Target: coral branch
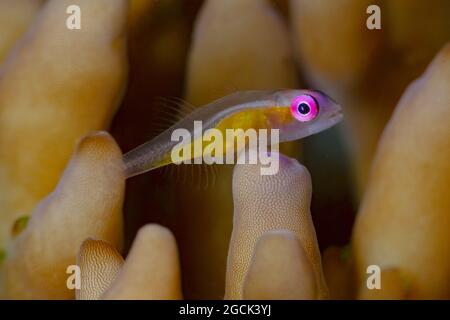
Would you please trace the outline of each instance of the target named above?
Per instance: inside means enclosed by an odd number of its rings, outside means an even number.
[[[267,299],[286,299],[290,300],[297,299],[314,299],[316,296],[316,282],[313,268],[305,251],[295,234],[290,231],[274,231],[266,233],[260,237],[255,246],[253,255],[245,280],[243,290],[243,298],[252,300]]]
[[[4,246],[9,238],[9,229],[16,218],[29,213],[35,205],[55,187],[77,141],[83,136],[94,130],[105,129],[109,122],[119,101],[125,81],[126,71],[125,42],[124,31],[126,26],[127,0],[49,0],[45,5],[18,48],[3,66],[0,78],[0,249]],[[66,8],[70,5],[79,5],[82,11],[81,30],[69,30],[66,26]]]
[[[140,229],[134,241],[130,252],[116,280],[105,294],[103,299],[140,299],[145,300],[178,299],[182,299],[178,251],[175,239],[169,230],[158,225],[146,225]]]
[[[67,277],[66,270],[69,265],[75,265],[78,251],[82,242],[89,237],[104,239],[120,249],[122,238],[122,205],[124,194],[124,178],[122,154],[115,142],[107,133],[97,133],[83,139],[79,144],[76,151],[56,189],[36,207],[27,226],[11,243],[7,250],[4,268],[4,293],[8,298],[39,299],[66,299],[74,297],[74,292],[68,289],[66,283]]]
[[[296,160],[280,155],[280,168],[277,174],[265,176],[260,174],[260,165],[236,165],[233,176],[233,189],[234,209],[233,230],[229,247],[226,281],[226,299],[242,299],[242,287],[244,278],[249,266],[253,251],[258,238],[266,232],[277,230],[288,230],[293,232],[298,238],[303,247],[314,270],[317,291],[315,298],[324,298],[328,296],[328,291],[322,274],[321,259],[315,232],[310,213],[310,205],[312,188],[310,176],[306,168],[299,164]]]
[[[0,65],[1,65],[16,42],[22,35],[24,33],[38,11],[42,3],[42,0],[23,0],[19,1],[15,0],[1,0],[0,5]]]
[[[450,201],[448,195],[448,188],[450,184],[450,128],[448,119],[450,119],[450,44],[447,44],[436,57],[422,77],[415,81],[404,94],[382,136],[372,168],[369,184],[361,206],[354,230],[353,241],[356,265],[360,284],[364,282],[367,265],[376,264],[383,270],[387,268],[397,268],[411,285],[409,294],[410,298],[450,298],[450,241],[449,237],[450,223]]]
[[[76,290],[76,300],[98,300],[101,296],[116,278],[123,263],[123,258],[117,250],[107,242],[100,240],[87,239],[83,243],[77,257],[77,264],[81,270],[81,288]]]

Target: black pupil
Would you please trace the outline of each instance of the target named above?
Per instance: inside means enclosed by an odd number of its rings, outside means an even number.
[[[298,106],[298,112],[303,115],[307,115],[310,111],[310,108],[308,104],[304,103],[300,103]]]

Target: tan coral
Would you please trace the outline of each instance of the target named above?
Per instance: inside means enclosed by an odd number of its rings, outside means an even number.
[[[344,88],[357,84],[368,70],[376,56],[376,51],[381,44],[379,32],[370,30],[365,27],[367,17],[366,8],[378,1],[366,0],[342,0],[338,1],[318,0],[313,1],[307,0],[290,0],[290,17],[294,42],[298,61],[302,63],[302,68],[306,73],[306,75],[317,87],[331,89],[335,87]],[[330,55],[330,49],[334,54]]]
[[[450,119],[450,91],[448,90],[450,81],[450,44],[447,44],[433,61],[425,73],[408,88],[398,105],[381,139],[371,173],[369,184],[360,209],[354,229],[353,242],[356,266],[360,285],[364,280],[367,266],[373,264],[379,265],[383,271],[387,268],[397,268],[405,278],[409,285],[409,298],[439,298],[444,299],[450,297],[450,216],[450,199],[447,194],[450,183],[450,127],[447,120]]]
[[[125,39],[124,34],[126,22],[128,0],[50,0],[45,4],[39,16],[32,25],[21,44],[5,63],[0,76],[0,209],[1,213],[0,234],[0,248],[4,246],[9,236],[9,231],[15,218],[28,214],[40,199],[47,195],[55,186],[68,161],[78,139],[91,131],[106,128],[119,102],[124,84],[126,73]],[[82,11],[81,30],[69,30],[66,26],[66,8],[70,5],[79,5]]]
[[[181,299],[182,298],[178,251],[176,242],[171,232],[167,229],[158,225],[146,225],[140,229],[133,243],[133,245],[119,274],[115,281],[104,295],[103,299],[111,299],[126,300],[130,299],[161,300]]]
[[[389,21],[389,40],[390,44],[395,50],[400,51],[406,55],[406,62],[409,66],[413,66],[419,61],[428,61],[441,47],[444,41],[448,41],[450,34],[450,20],[448,17],[450,10],[450,2],[446,0],[431,0],[427,1],[415,0],[398,0],[394,1],[384,1],[383,14],[384,12],[384,19]],[[417,17],[426,16],[426,21],[418,24]]]
[[[196,21],[189,54],[186,78],[186,100],[195,105],[200,106],[235,91],[257,89],[295,88],[298,84],[288,33],[282,19],[267,0],[209,0],[204,2]],[[232,167],[223,165],[215,177],[215,186],[199,191],[181,186],[176,189],[180,200],[180,225],[191,231],[181,235],[180,246],[189,258],[182,261],[188,271],[185,289],[191,298],[222,298],[228,241],[231,230],[232,209],[231,188]],[[211,173],[205,179],[205,172],[209,169],[204,166],[196,172],[202,170],[201,184],[206,185],[207,178],[211,182]],[[288,144],[289,155],[298,154],[298,144]]]
[[[116,278],[123,263],[123,259],[118,250],[107,242],[101,240],[87,239],[82,244],[79,252],[77,256],[77,264],[80,268],[81,272],[81,288],[76,290],[76,300],[98,300],[101,296]]]
[[[76,256],[82,242],[89,237],[103,239],[120,249],[122,241],[122,206],[125,181],[123,169],[122,153],[112,138],[106,133],[98,133],[85,138],[80,142],[74,155],[55,190],[36,207],[26,228],[9,245],[4,263],[4,283],[3,294],[9,299],[65,299],[74,298],[75,293],[67,288],[66,281],[69,275],[65,273],[68,266],[76,264]]]
[[[259,1],[251,0],[207,0],[202,8],[195,26],[192,42],[187,73],[187,90],[186,97],[188,101],[196,105],[202,105],[237,90],[262,89],[274,89],[280,86],[295,87],[297,83],[291,48],[286,29],[281,19],[266,0]]]
[[[295,234],[290,231],[275,231],[266,233],[260,237],[256,244],[250,265],[245,280],[243,288],[243,298],[253,300],[270,299],[268,300],[279,299],[285,300],[302,299],[308,300],[316,298],[316,283],[314,271],[307,255]]]
[[[266,232],[283,229],[293,232],[299,239],[313,268],[315,277],[316,293],[315,298],[326,298],[328,294],[322,271],[320,254],[317,242],[316,235],[310,212],[310,205],[312,189],[310,175],[306,168],[299,164],[296,160],[280,155],[279,172],[273,175],[260,175],[260,165],[236,165],[233,176],[233,193],[234,207],[233,230],[229,246],[226,280],[226,299],[238,299],[242,298],[243,283],[245,275],[248,270],[253,251],[258,238]]]
[[[0,65],[1,65],[10,51],[14,46],[19,38],[23,35],[29,25],[32,21],[39,9],[42,3],[42,0],[23,0],[19,1],[15,0],[0,0],[0,7]]]

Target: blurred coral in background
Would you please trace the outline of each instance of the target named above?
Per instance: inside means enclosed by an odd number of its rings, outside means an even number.
[[[342,299],[450,299],[450,148],[450,2],[446,0],[272,0],[0,0],[0,297],[7,299]],[[258,165],[224,165],[212,170],[205,165],[171,165],[125,181],[122,154],[149,140],[179,117],[173,98],[182,98],[197,108],[236,90],[310,88],[325,91],[344,107],[345,123],[315,136],[281,145],[280,172],[273,176],[260,176]],[[82,30],[66,29],[67,6],[75,4],[82,9]],[[382,290],[369,290],[366,285],[367,267],[372,264],[381,267]],[[381,8],[381,30],[366,28],[367,6],[375,4]],[[67,266],[78,265],[81,269],[81,289],[71,291],[67,286]]]

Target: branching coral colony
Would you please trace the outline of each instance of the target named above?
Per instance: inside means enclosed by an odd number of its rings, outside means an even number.
[[[290,0],[291,27],[296,55],[308,82],[337,96],[346,109],[352,134],[361,202],[350,245],[343,249],[332,247],[325,250],[322,260],[310,209],[312,182],[308,170],[294,159],[280,154],[279,174],[266,176],[260,174],[261,165],[239,164],[220,173],[217,189],[197,193],[172,181],[180,202],[174,234],[167,228],[153,224],[140,227],[127,256],[122,256],[123,236],[123,205],[126,177],[121,149],[106,129],[121,98],[127,72],[125,31],[138,28],[140,19],[153,8],[153,0],[2,0],[0,4],[0,60],[3,64],[0,74],[0,250],[0,297],[14,299],[182,299],[182,281],[187,297],[240,299],[367,299],[450,298],[449,211],[450,159],[450,90],[450,43],[443,47],[419,79],[413,82],[404,93],[385,129],[384,125],[405,85],[418,75],[448,37],[450,21],[442,8],[450,8],[449,1],[396,0],[384,2],[391,32],[377,33],[361,28],[368,0],[351,0],[341,3],[298,0]],[[195,25],[187,70],[187,99],[199,106],[236,90],[298,87],[288,31],[268,1],[206,0]],[[83,26],[92,32],[68,31],[66,10],[70,5],[83,8]],[[367,266],[378,266],[383,284],[379,290],[369,290],[367,283]],[[431,17],[431,28],[421,28],[412,17],[426,10]],[[401,57],[399,65],[376,65],[377,56],[388,62],[392,52]],[[334,19],[338,4],[345,7],[346,19]],[[80,272],[79,286],[72,286],[72,267]],[[282,152],[296,156],[297,145],[282,147]],[[328,47],[340,53],[341,59],[330,59]],[[370,91],[364,83],[377,84]],[[179,236],[175,229],[189,229]],[[12,51],[13,43],[25,34]]]

